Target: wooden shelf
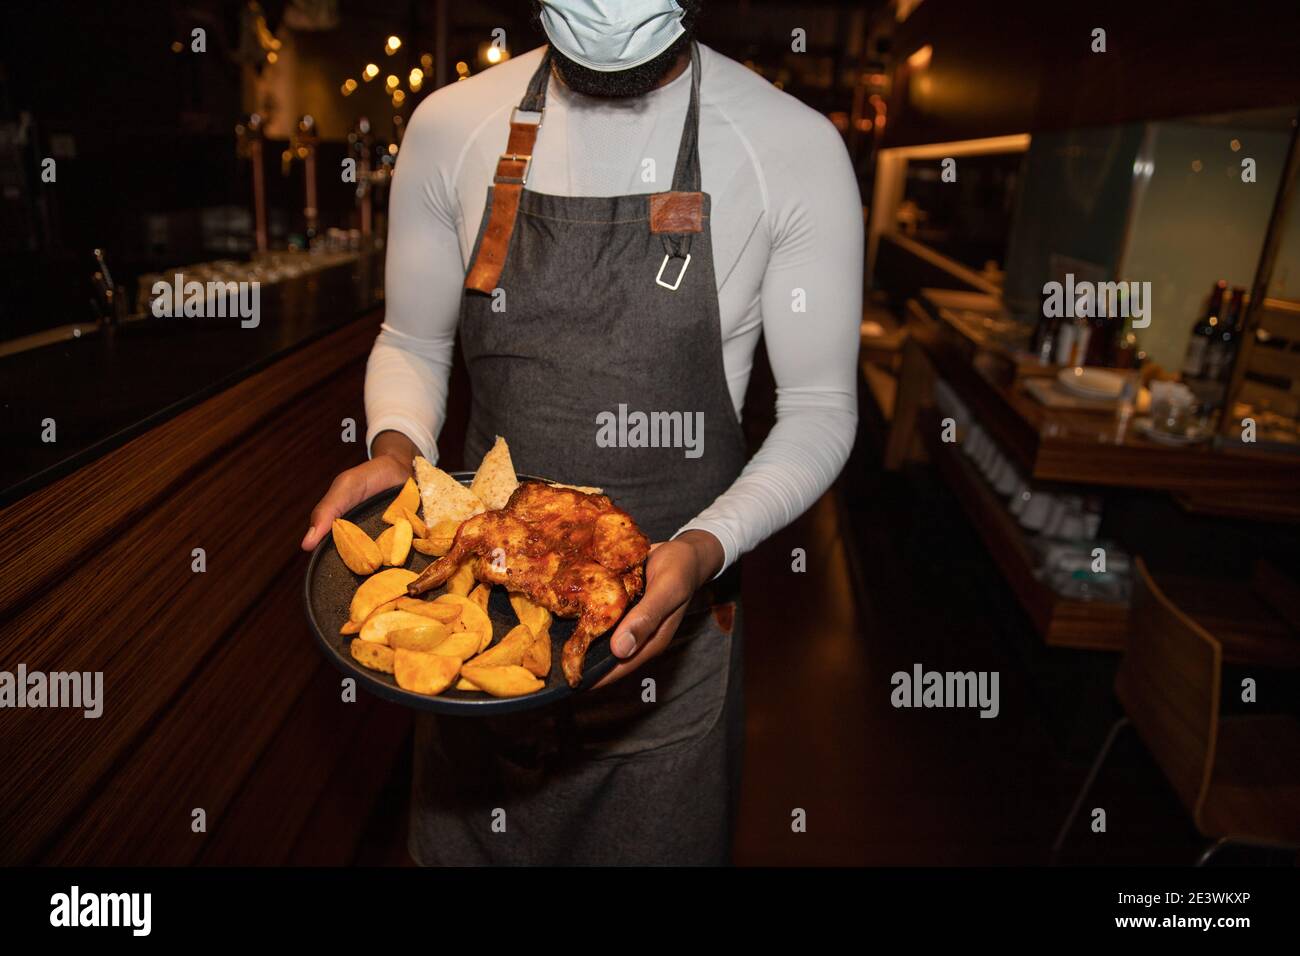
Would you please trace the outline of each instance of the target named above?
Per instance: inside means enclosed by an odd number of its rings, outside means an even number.
[[[939,417],[933,409],[921,413],[918,424],[930,456],[962,505],[1000,570],[1046,644],[1079,649],[1121,651],[1125,648],[1128,612],[1127,605],[1070,599],[1058,595],[1034,575],[1034,552],[1026,536],[1004,502],[987,484],[956,445],[940,441]]]

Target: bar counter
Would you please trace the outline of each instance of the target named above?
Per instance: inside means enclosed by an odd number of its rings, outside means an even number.
[[[0,429],[6,453],[0,460],[0,507],[14,501],[245,378],[280,358],[375,308],[382,299],[383,251],[375,250],[359,254],[351,261],[262,287],[258,325],[242,328],[239,319],[149,318],[103,326],[98,332],[0,358],[0,382],[3,388]],[[43,423],[53,419],[57,441],[42,441]]]
[[[27,440],[3,465],[10,504],[0,509],[0,657],[6,670],[103,673],[102,717],[86,718],[81,710],[25,707],[6,711],[0,763],[13,770],[0,781],[0,862],[127,864],[400,862],[403,794],[390,788],[394,768],[409,749],[409,713],[361,693],[347,700],[337,673],[320,655],[306,625],[300,593],[307,557],[297,548],[313,504],[337,472],[364,459],[363,380],[367,355],[380,325],[380,311],[363,290],[379,288],[379,277],[357,266],[295,279],[265,301],[259,329],[197,325],[189,319],[149,320],[4,361],[8,434],[37,432],[46,416],[59,420],[59,442],[50,448]],[[343,421],[357,422],[356,440],[345,440]]]

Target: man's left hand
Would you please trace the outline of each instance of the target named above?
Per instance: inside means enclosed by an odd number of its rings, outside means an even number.
[[[696,590],[715,576],[724,562],[724,552],[716,537],[705,531],[689,530],[669,541],[654,543],[646,565],[646,584],[643,596],[617,626],[610,640],[613,654],[624,660],[594,686],[598,688],[620,679],[663,651],[674,635]]]

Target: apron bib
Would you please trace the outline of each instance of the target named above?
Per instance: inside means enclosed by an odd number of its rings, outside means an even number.
[[[612,197],[562,197],[525,189],[536,128],[512,119],[510,140],[489,193],[463,295],[459,332],[473,392],[464,461],[477,463],[499,434],[507,439],[517,471],[575,484],[600,486],[655,541],[666,540],[731,485],[746,461],[744,438],[726,384],[709,220],[709,197],[699,189],[699,49],[691,47],[691,94],[670,192]],[[739,617],[732,602],[714,609],[694,607],[665,653],[620,682],[541,710],[486,720],[423,715],[418,719],[410,849],[419,863],[726,862],[741,736]],[[546,54],[517,111],[543,114],[551,61]],[[643,681],[653,676],[656,701],[643,702]],[[492,825],[497,811],[504,811],[505,829]]]

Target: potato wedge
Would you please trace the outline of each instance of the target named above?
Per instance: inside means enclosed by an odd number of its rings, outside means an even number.
[[[395,531],[395,526],[390,526],[378,535],[375,542],[381,554],[382,560],[385,565],[393,565],[389,559],[392,549]]]
[[[525,653],[535,639],[533,632],[524,625],[518,625],[506,634],[496,645],[489,647],[472,659],[471,663],[478,666],[496,666],[521,665]]]
[[[422,652],[432,652],[451,636],[445,625],[432,619],[425,619],[424,623],[407,627],[392,628],[386,632],[387,645],[395,649],[404,649]]]
[[[415,510],[409,509],[404,509],[403,515],[412,526],[413,536],[417,538],[423,538],[428,536],[428,529],[425,523],[418,515]]]
[[[407,596],[403,596],[392,602],[392,607],[387,609],[399,609],[426,616],[449,627],[460,618],[460,607],[454,604],[440,603]]]
[[[457,621],[449,626],[453,633],[460,631],[469,631],[478,633],[480,637],[479,650],[484,650],[491,644],[493,633],[491,621],[487,614],[475,603],[463,596],[451,594],[443,594],[433,602],[459,607],[459,615]]]
[[[355,574],[368,575],[376,571],[382,565],[382,553],[376,543],[357,525],[344,519],[334,519],[332,526],[332,535],[335,546],[345,565]]]
[[[479,584],[471,590],[467,596],[471,601],[475,603],[486,613],[488,610],[491,586],[487,584]]]
[[[409,555],[413,539],[413,529],[408,519],[404,517],[391,527],[393,535],[389,550],[384,554],[386,563],[399,567],[404,565]]]
[[[381,605],[400,597],[406,596],[406,588],[418,576],[416,572],[405,568],[390,568],[372,575],[359,586],[351,601],[349,617],[354,622],[363,623],[370,614]]]
[[[533,633],[533,639],[526,648],[522,657],[521,665],[536,677],[545,679],[550,673],[552,662],[552,646],[549,628]]]
[[[418,552],[426,555],[440,557],[451,551],[452,538],[417,538],[413,540],[412,547]]]
[[[404,511],[417,511],[420,504],[420,493],[419,488],[414,478],[408,478],[395,499],[386,509],[382,516],[382,520],[388,524],[395,524],[405,516]]]
[[[454,632],[444,641],[432,648],[431,653],[457,657],[460,661],[465,661],[478,653],[479,635],[472,631]]]
[[[406,611],[393,610],[378,614],[372,614],[363,624],[359,635],[360,639],[388,645],[387,635],[389,631],[439,623],[429,618]]]
[[[483,690],[495,697],[516,697],[536,692],[544,687],[544,682],[519,665],[497,666],[476,666],[467,663],[463,668],[466,678]]]
[[[401,649],[393,651],[394,675],[399,686],[409,691],[427,695],[435,695],[442,692],[455,680],[461,666],[461,661],[455,657]]]
[[[455,595],[468,596],[476,583],[471,562],[467,561],[460,565],[447,582],[447,593]]]
[[[351,640],[350,647],[351,656],[365,667],[390,674],[394,672],[394,653],[392,649],[384,645],[358,639]]]
[[[511,605],[520,623],[526,625],[535,633],[545,630],[549,630],[552,620],[552,616],[550,611],[534,603],[526,596],[520,593],[510,593],[510,600]]]

